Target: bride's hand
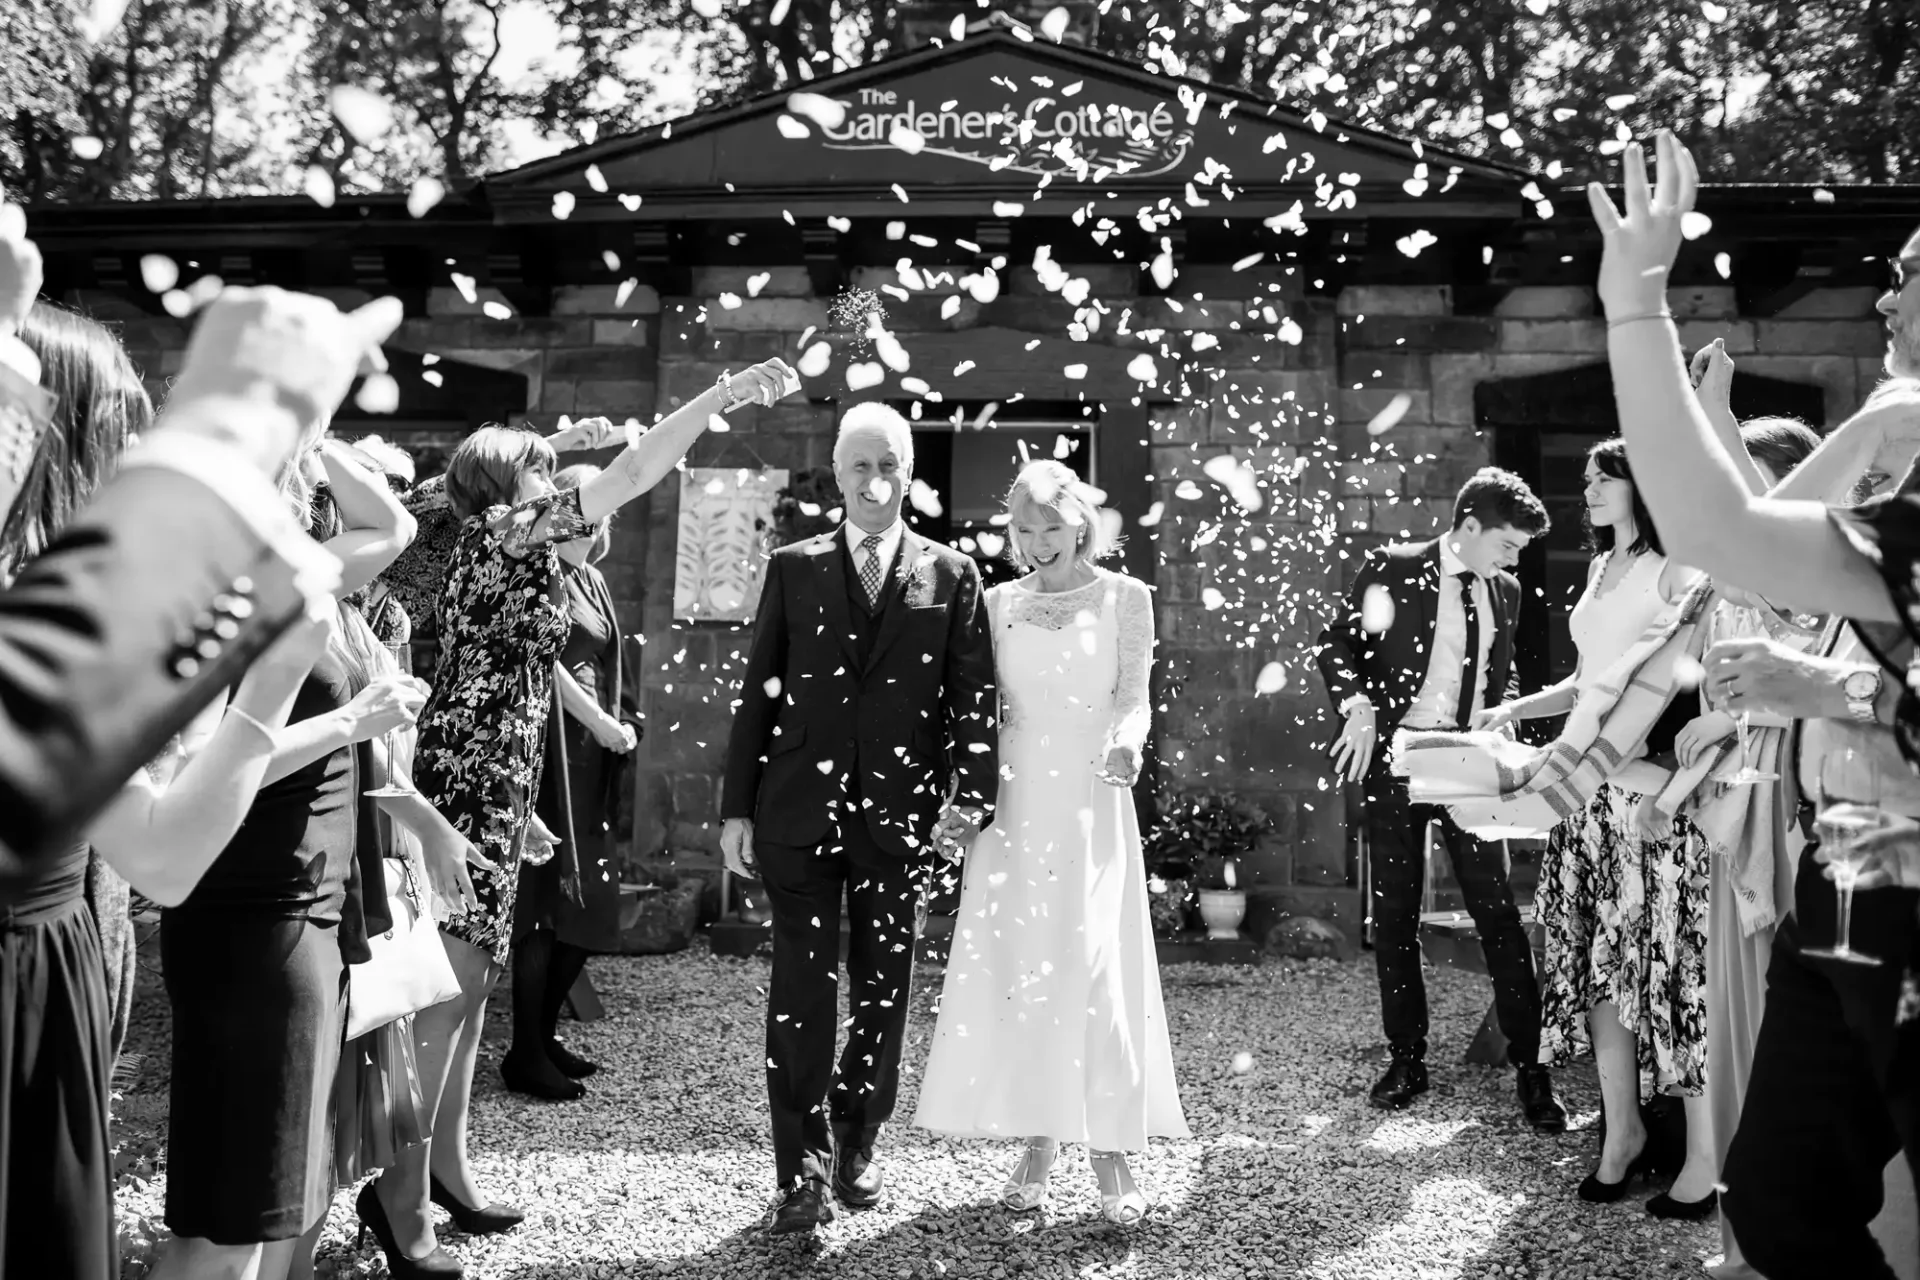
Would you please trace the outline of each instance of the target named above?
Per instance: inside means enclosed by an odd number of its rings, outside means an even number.
[[[1122,788],[1130,788],[1138,778],[1139,770],[1138,752],[1127,744],[1117,744],[1108,751],[1103,771],[1096,776],[1107,785]]]

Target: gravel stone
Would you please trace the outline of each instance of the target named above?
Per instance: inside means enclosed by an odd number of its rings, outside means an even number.
[[[1573,1129],[1557,1139],[1533,1134],[1519,1117],[1511,1074],[1460,1062],[1491,997],[1485,977],[1430,969],[1434,1089],[1404,1114],[1371,1110],[1365,1097],[1384,1060],[1372,961],[1276,960],[1256,969],[1177,964],[1162,972],[1177,1069],[1193,1140],[1160,1143],[1135,1167],[1155,1209],[1131,1232],[1106,1225],[1083,1148],[1063,1152],[1048,1207],[1032,1216],[1005,1213],[996,1202],[1015,1144],[960,1142],[892,1125],[879,1150],[888,1185],[883,1207],[841,1217],[814,1241],[772,1243],[759,1229],[775,1197],[763,1099],[765,957],[715,958],[702,943],[679,955],[596,958],[590,968],[609,1017],[562,1028],[573,1048],[604,1065],[579,1103],[543,1104],[503,1091],[495,1069],[507,1034],[504,999],[496,999],[477,1078],[472,1140],[478,1175],[492,1198],[525,1208],[528,1223],[503,1237],[465,1238],[440,1214],[440,1236],[474,1280],[774,1277],[985,1280],[1099,1278],[1386,1280],[1698,1277],[1719,1246],[1716,1226],[1657,1222],[1643,1211],[1644,1190],[1611,1207],[1582,1205],[1573,1191],[1595,1161],[1599,1095],[1591,1063],[1555,1074]],[[116,1108],[116,1141],[159,1167],[144,1184],[124,1185],[117,1203],[134,1277],[163,1203],[168,1044],[165,995],[147,974],[128,1048],[146,1057]],[[373,1245],[356,1251],[350,1187],[338,1193],[319,1253],[319,1277],[384,1277],[388,1271]],[[898,1115],[910,1118],[929,1041],[939,967],[919,968]]]

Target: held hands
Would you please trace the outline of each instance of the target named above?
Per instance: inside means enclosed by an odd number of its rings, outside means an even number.
[[[384,673],[376,677],[343,708],[354,742],[370,740],[388,732],[411,727],[415,722],[427,698],[428,686],[416,678],[395,673]]]
[[[789,395],[801,389],[801,382],[797,373],[782,359],[776,358],[756,365],[742,372],[731,375],[727,383],[728,392],[735,405],[756,404],[770,407]]]
[[[1370,704],[1358,703],[1348,713],[1341,733],[1332,746],[1333,763],[1337,774],[1348,782],[1358,782],[1365,777],[1369,769],[1377,741],[1377,734],[1375,710]]]
[[[984,820],[984,812],[976,808],[948,804],[943,810],[932,833],[931,841],[935,849],[950,862],[958,863],[977,835]]]
[[[757,878],[758,874],[753,842],[753,822],[749,819],[734,818],[725,820],[721,836],[721,844],[725,866],[732,874],[745,878]]]
[[[1691,768],[1699,758],[1718,744],[1735,735],[1735,725],[1732,716],[1725,711],[1715,710],[1693,719],[1675,736],[1676,759],[1683,768]]]
[[[1132,787],[1139,774],[1139,753],[1129,744],[1117,744],[1108,751],[1102,771],[1096,775],[1100,781],[1114,787],[1123,789]]]
[[[1626,147],[1623,166],[1624,210],[1617,210],[1600,182],[1588,184],[1589,205],[1605,241],[1598,290],[1610,322],[1661,312],[1664,306],[1669,273],[1682,241],[1682,219],[1693,209],[1699,177],[1693,158],[1669,131],[1663,130],[1657,136],[1657,185],[1650,189],[1644,148],[1637,142]]]
[[[589,730],[600,745],[607,750],[620,754],[625,754],[635,750],[637,739],[632,727],[614,717],[604,715],[589,725]]]

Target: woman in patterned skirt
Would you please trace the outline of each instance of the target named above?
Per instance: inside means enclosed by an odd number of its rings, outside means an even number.
[[[478,1187],[467,1151],[469,1101],[486,1001],[501,974],[510,948],[518,879],[523,857],[552,849],[534,816],[553,692],[553,670],[570,630],[558,544],[591,534],[597,523],[665,478],[716,417],[747,404],[771,405],[801,385],[784,361],[772,360],[719,381],[630,443],[598,476],[575,490],[554,489],[555,448],[600,449],[625,439],[625,429],[601,417],[577,423],[549,441],[524,430],[485,426],[462,442],[450,460],[444,489],[459,528],[438,606],[440,652],[432,694],[419,720],[414,783],[455,827],[478,845],[495,870],[474,875],[477,909],[444,928],[448,957],[462,986],[462,996],[417,1014],[416,1035],[423,1093],[434,1110],[433,1138],[383,1173],[374,1196],[401,1254],[429,1258],[435,1246],[429,1204],[438,1203],[470,1234],[506,1230],[521,1221],[519,1210],[489,1204]]]
[[[1552,830],[1540,872],[1535,908],[1545,934],[1541,1058],[1556,1067],[1591,1048],[1598,1064],[1606,1128],[1598,1166],[1578,1188],[1582,1200],[1617,1201],[1651,1160],[1639,1103],[1655,1089],[1673,1090],[1685,1098],[1690,1132],[1710,1136],[1710,1114],[1704,1097],[1706,1054],[1706,936],[1709,872],[1706,847],[1683,816],[1661,832],[1647,818],[1669,772],[1643,759],[1626,762],[1587,804]],[[1585,468],[1587,516],[1594,559],[1587,588],[1571,612],[1570,629],[1580,660],[1570,679],[1498,709],[1489,724],[1566,713],[1692,586],[1696,574],[1669,561],[1632,478],[1622,440],[1595,445]],[[1690,1143],[1689,1158],[1671,1192],[1650,1206],[1657,1215],[1702,1217],[1711,1212],[1717,1170],[1710,1141]],[[1680,697],[1653,729],[1644,757],[1670,752],[1676,735],[1697,709]]]

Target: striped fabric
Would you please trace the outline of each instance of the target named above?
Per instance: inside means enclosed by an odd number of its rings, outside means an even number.
[[[1407,780],[1411,802],[1444,805],[1462,828],[1482,838],[1542,837],[1569,815],[1583,808],[1608,780],[1643,794],[1658,794],[1660,811],[1670,817],[1719,760],[1721,752],[1709,752],[1691,769],[1679,774],[1638,758],[1650,731],[1675,697],[1697,688],[1713,587],[1703,578],[1672,608],[1663,613],[1575,704],[1558,739],[1544,747],[1530,746],[1491,732],[1452,733],[1404,730],[1395,735],[1391,769]]]

